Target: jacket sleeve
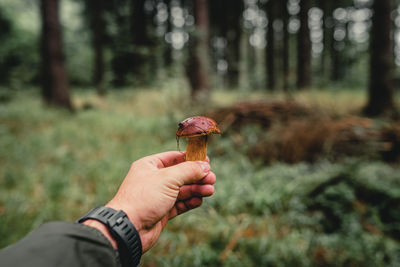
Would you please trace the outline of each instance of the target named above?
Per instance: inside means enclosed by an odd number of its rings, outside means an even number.
[[[45,267],[49,266],[66,267],[74,266],[78,267],[89,266],[119,267],[120,265],[118,254],[113,248],[109,241],[96,229],[82,224],[62,222],[51,222],[43,225],[15,244],[0,250],[0,265],[6,267],[35,266]]]

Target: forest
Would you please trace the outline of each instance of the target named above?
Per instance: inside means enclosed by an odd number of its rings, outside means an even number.
[[[73,221],[93,207],[105,204],[115,193],[132,162],[147,155],[172,150],[185,150],[185,139],[178,146],[175,135],[179,122],[190,116],[203,115],[215,119],[222,130],[222,135],[210,137],[208,155],[217,178],[214,195],[206,199],[201,207],[170,221],[154,248],[142,257],[143,266],[400,266],[400,118],[399,100],[400,74],[400,1],[394,0],[28,0],[0,0],[0,237],[0,249],[14,243],[45,222],[58,220]]]

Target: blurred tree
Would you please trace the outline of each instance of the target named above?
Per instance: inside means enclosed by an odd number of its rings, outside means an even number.
[[[219,62],[224,60],[228,63],[227,55],[228,46],[227,33],[230,29],[232,25],[228,25],[228,18],[230,15],[228,10],[230,6],[226,4],[228,0],[215,0],[208,3],[209,19],[209,36],[211,37],[210,44],[210,67],[212,70],[212,72],[218,73],[223,79],[223,84],[226,84],[227,77],[226,72],[219,72],[218,67]],[[228,65],[228,70],[230,67]]]
[[[136,75],[135,74],[136,78],[140,77],[143,73],[143,66],[149,58],[150,50],[152,43],[149,33],[148,26],[149,22],[145,12],[145,4],[146,0],[131,0],[130,3],[131,9],[130,20],[131,24],[130,26],[132,42],[133,46],[132,61],[132,69]]]
[[[8,82],[10,73],[13,67],[14,67],[19,64],[18,63],[19,59],[18,58],[7,51],[3,52],[2,50],[1,52],[0,63],[0,73],[3,75],[0,75],[0,83],[6,83]],[[6,16],[6,15],[2,8],[0,8],[0,42],[4,45],[8,39],[12,36],[12,23],[10,18]]]
[[[245,36],[246,50],[244,57],[245,57],[246,67],[247,76],[246,76],[248,84],[249,84],[249,88],[253,89],[257,89],[260,88],[260,80],[259,75],[257,72],[257,54],[256,47],[250,42],[251,36],[250,31],[247,31]]]
[[[300,23],[300,29],[299,27],[297,46],[298,46],[297,53],[297,87],[300,89],[308,88],[311,87],[311,47],[310,32],[308,24],[308,12],[311,6],[311,0],[300,0],[300,11],[299,15]]]
[[[228,84],[230,88],[235,88],[239,86],[240,64],[240,44],[242,33],[242,16],[244,8],[244,4],[242,0],[225,0],[225,13],[223,10],[221,14],[225,14],[226,18],[225,29],[224,31],[227,42],[226,53],[226,57],[228,65],[228,69],[227,73],[228,79]]]
[[[165,43],[164,46],[163,54],[164,64],[165,68],[169,69],[171,66],[173,62],[172,52],[172,48],[170,44],[169,43]],[[171,4],[171,0],[166,0],[164,1],[167,7],[168,13],[168,17],[166,23],[166,33],[171,33],[173,29],[172,20]]]
[[[323,13],[322,23],[323,23],[322,27],[323,31],[323,51],[321,55],[320,67],[320,71],[321,77],[324,81],[327,73],[328,69],[329,56],[331,52],[331,49],[334,49],[332,45],[333,40],[333,23],[334,23],[332,14],[333,10],[333,1],[319,0],[319,5]]]
[[[348,30],[349,20],[344,14],[346,13],[345,8],[352,3],[348,0],[338,0],[331,3],[331,6],[327,5],[328,10],[326,11],[331,12],[328,17],[329,22],[331,18],[332,25],[327,24],[332,28],[325,29],[326,35],[325,34],[327,44],[330,44],[331,49],[330,51],[331,55],[330,59],[331,63],[331,81],[336,82],[342,81],[345,75],[348,62],[346,56],[346,43],[348,40],[349,34]],[[333,15],[332,16],[332,12],[337,14],[338,17],[344,17],[339,19]]]
[[[269,90],[274,90],[276,85],[275,72],[275,59],[276,55],[275,46],[274,27],[274,23],[276,16],[276,0],[269,0],[265,6],[268,19],[267,39],[266,52],[266,58],[267,80],[267,86]]]
[[[391,14],[393,6],[392,0],[375,0],[372,7],[374,12],[372,22],[370,45],[370,60],[369,99],[367,105],[364,110],[365,114],[371,116],[375,116],[389,114],[394,111],[393,91],[393,87],[392,83],[393,75],[392,46],[392,27]]]
[[[288,32],[289,16],[290,16],[287,7],[287,1],[285,0],[281,0],[281,14],[283,26],[283,34],[282,61],[283,83],[283,89],[286,93],[287,92],[289,88],[289,76],[290,72],[289,63],[289,30]]]
[[[189,44],[189,60],[187,69],[187,73],[192,90],[192,97],[195,102],[202,103],[207,101],[209,97],[210,86],[209,77],[209,33],[208,10],[208,0],[193,0],[193,9],[195,21],[195,31],[192,33]]]
[[[65,58],[63,52],[61,32],[59,18],[59,0],[41,0],[41,6],[42,30],[41,45],[42,69],[42,95],[45,101],[49,104],[68,108],[68,109],[72,110],[72,104],[69,96],[67,76],[64,65]]]
[[[347,0],[342,0],[330,1],[320,0],[319,5],[323,13],[322,23],[323,35],[323,46],[324,48],[320,58],[321,59],[319,73],[321,74],[322,82],[325,80],[330,80],[336,82],[343,80],[346,68],[345,59],[345,54],[344,52],[348,35],[348,21],[344,19],[338,20],[333,14],[335,10],[342,9],[342,11],[337,13],[345,12],[344,8],[352,4]]]
[[[93,64],[94,69],[93,72],[93,82],[96,88],[99,95],[103,95],[106,93],[104,85],[105,65],[104,53],[104,49],[106,38],[105,27],[106,29],[106,24],[104,16],[105,6],[105,0],[85,0],[86,13],[89,17],[92,36],[92,45],[94,53]]]
[[[147,85],[155,80],[155,76],[158,66],[155,59],[163,57],[157,46],[157,39],[154,33],[154,28],[152,22],[157,11],[157,1],[135,0],[126,1],[124,0],[108,0],[112,2],[111,7],[106,12],[110,29],[108,34],[110,38],[110,49],[112,53],[111,65],[114,86],[119,87],[125,86],[132,83],[136,85]]]
[[[130,33],[132,45],[132,67],[131,71],[133,72],[134,83],[142,85],[147,85],[154,81],[158,70],[157,57],[162,57],[160,45],[160,39],[156,37],[153,22],[157,13],[157,5],[158,1],[136,0],[130,0]]]
[[[6,2],[0,0],[0,84],[6,85],[10,88],[20,88],[27,84],[31,84],[38,85],[40,77],[40,58],[38,36],[37,32],[32,31],[29,29],[21,27],[21,25],[12,10],[6,6]],[[36,2],[32,2],[28,1],[26,5],[22,6],[27,10],[31,10],[38,7]]]
[[[227,65],[227,80],[229,88],[236,88],[239,86],[240,64],[240,45],[242,34],[242,16],[244,9],[244,2],[241,0],[215,0],[209,2],[209,14],[211,35],[221,37],[226,41],[226,46],[222,48]]]
[[[128,76],[132,71],[132,48],[129,16],[130,2],[123,0],[111,0],[112,3],[109,9],[106,11],[110,21],[109,23],[111,28],[110,35],[110,48],[112,55],[111,64],[111,68],[113,76],[112,82],[114,86],[118,87],[125,86],[128,82]]]

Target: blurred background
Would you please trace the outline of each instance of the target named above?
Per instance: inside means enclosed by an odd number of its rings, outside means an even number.
[[[218,122],[224,134],[212,138],[209,147],[212,168],[217,175],[216,193],[198,209],[171,221],[155,247],[143,257],[142,266],[400,266],[400,119],[397,107],[400,82],[400,2],[392,0],[82,0],[0,0],[0,237],[0,249],[15,242],[44,222],[54,220],[73,221],[94,206],[104,204],[113,196],[132,162],[140,157],[177,148],[175,137],[178,122],[192,115],[208,115]],[[183,139],[180,148],[185,149]]]

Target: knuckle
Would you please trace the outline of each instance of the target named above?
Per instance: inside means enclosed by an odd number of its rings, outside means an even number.
[[[131,170],[135,167],[136,163],[135,165],[136,161],[135,161],[133,162],[132,162],[130,166],[130,170]]]
[[[194,162],[190,162],[190,164],[188,164],[188,172],[190,172],[190,174],[199,174],[201,172],[201,168],[198,163]]]

